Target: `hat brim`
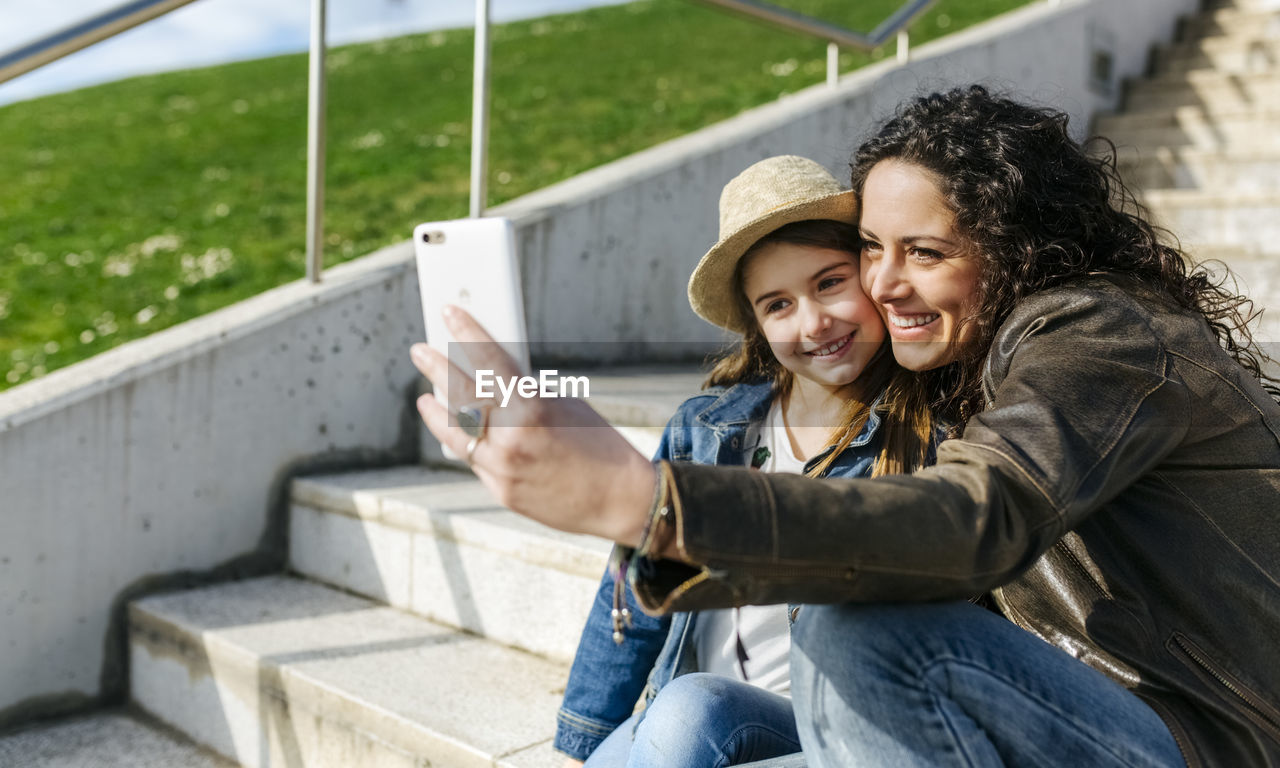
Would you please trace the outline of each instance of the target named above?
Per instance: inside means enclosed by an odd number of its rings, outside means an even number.
[[[764,236],[787,224],[809,220],[832,220],[852,225],[856,223],[857,201],[851,189],[829,195],[799,201],[770,210],[716,243],[701,259],[691,275],[688,285],[688,298],[695,313],[709,322],[737,333],[744,333],[746,328],[741,325],[734,307],[736,298],[733,294],[733,277],[739,261],[748,249]]]

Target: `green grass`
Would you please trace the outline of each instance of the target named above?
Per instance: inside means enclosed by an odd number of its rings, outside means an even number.
[[[307,58],[299,54],[137,78],[0,107],[0,366],[0,390],[304,275],[306,87]],[[824,80],[826,44],[680,0],[647,1],[498,26],[493,37],[489,205],[494,205]],[[340,262],[407,238],[416,222],[467,215],[472,31],[451,30],[336,48],[330,51],[326,209],[326,264]],[[1028,0],[943,0],[911,29],[913,46],[1024,4]],[[869,30],[901,4],[899,0],[792,0],[784,5],[854,29]],[[842,72],[894,52],[842,52]]]

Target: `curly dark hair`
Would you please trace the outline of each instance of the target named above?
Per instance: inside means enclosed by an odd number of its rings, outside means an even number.
[[[1160,240],[1163,231],[1153,226],[1117,172],[1114,144],[1102,138],[1081,144],[1070,138],[1066,113],[1032,106],[994,95],[977,85],[921,97],[904,104],[896,115],[858,149],[852,162],[852,186],[860,196],[870,170],[882,160],[899,160],[917,165],[936,175],[942,193],[955,214],[955,230],[976,247],[980,261],[980,304],[966,320],[972,339],[955,363],[927,374],[938,396],[937,408],[962,422],[983,406],[980,383],[983,360],[998,327],[1025,296],[1084,275],[1106,273],[1121,275],[1150,287],[1184,309],[1201,313],[1227,352],[1261,382],[1271,395],[1280,400],[1280,382],[1264,374],[1263,365],[1269,358],[1255,345],[1248,325],[1259,315],[1250,300],[1228,288],[1229,271],[1216,280],[1203,265],[1190,266],[1179,249]]]

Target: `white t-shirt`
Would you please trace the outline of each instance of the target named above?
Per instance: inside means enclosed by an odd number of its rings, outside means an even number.
[[[738,661],[737,640],[740,635],[748,656],[745,681],[774,693],[789,695],[790,687],[789,664],[790,632],[786,605],[771,605],[702,611],[698,613],[694,642],[701,671],[718,674],[738,680],[744,680]],[[762,458],[761,471],[802,474],[805,462],[795,456],[786,432],[779,399],[775,398],[764,422],[759,428],[759,441],[748,449],[746,465],[751,466]]]

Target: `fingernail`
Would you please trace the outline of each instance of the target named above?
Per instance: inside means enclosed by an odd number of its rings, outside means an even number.
[[[417,361],[425,362],[427,358],[426,349],[427,351],[427,345],[422,343],[412,344],[410,350],[411,358]]]

